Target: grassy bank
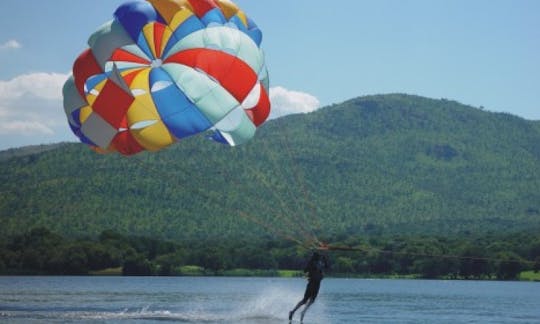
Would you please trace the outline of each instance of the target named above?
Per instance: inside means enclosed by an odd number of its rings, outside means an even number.
[[[120,267],[114,267],[116,268],[111,268],[100,270],[94,271],[90,271],[89,274],[95,276],[121,276],[122,274],[122,268]]]
[[[525,271],[520,273],[519,279],[522,281],[539,281],[540,283],[540,272],[529,271]]]

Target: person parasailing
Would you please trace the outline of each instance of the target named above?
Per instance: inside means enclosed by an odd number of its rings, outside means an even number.
[[[318,294],[320,288],[320,284],[324,276],[324,272],[328,267],[328,262],[326,256],[322,255],[322,257],[318,252],[314,252],[311,258],[307,264],[304,270],[307,276],[308,282],[304,295],[303,299],[299,301],[297,305],[289,313],[289,321],[292,321],[295,312],[303,305],[305,306],[301,313],[301,323],[308,309],[314,302]]]

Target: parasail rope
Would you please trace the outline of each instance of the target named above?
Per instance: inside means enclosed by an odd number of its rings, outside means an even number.
[[[306,181],[303,174],[300,170],[301,169],[295,161],[294,154],[290,145],[286,130],[284,130],[283,122],[278,126],[282,129],[280,133],[284,135],[281,139],[282,148],[284,147],[290,162],[288,165],[290,165],[292,169],[292,174],[294,175],[296,183],[300,186],[299,190],[303,193],[305,205],[307,205],[311,211],[311,219],[306,219],[304,215],[304,223],[309,225],[310,221],[316,223],[316,226],[319,230],[321,225],[320,218],[317,212],[317,209],[314,204],[309,191],[306,186]],[[314,230],[312,226],[307,226],[315,240],[315,243],[322,244],[317,237]]]
[[[229,207],[225,207],[225,208],[247,220],[256,224],[268,230],[276,236],[298,244],[307,249],[312,249],[315,245],[313,240],[305,237],[301,240],[295,237],[294,234],[288,234],[284,231],[278,229],[270,223],[264,221],[259,217],[250,214],[237,208]],[[149,171],[168,182],[171,180],[171,176],[173,177],[177,175],[166,170],[164,175],[164,170],[158,170],[150,165],[138,156],[131,156],[130,159],[137,162],[142,168]],[[215,203],[221,205],[215,196],[210,195],[199,188],[186,187],[190,191]],[[226,173],[228,180],[238,185],[238,181],[229,176],[228,171],[223,171]],[[279,218],[280,213],[275,213]]]
[[[319,243],[318,240],[314,234],[308,230],[305,230],[311,228],[307,224],[307,222],[303,222],[306,226],[302,226],[302,222],[298,218],[293,220],[290,218],[296,218],[291,216],[296,214],[292,214],[286,203],[280,195],[276,193],[273,189],[271,185],[261,172],[251,169],[255,173],[259,180],[269,188],[273,195],[279,202],[281,206],[283,213],[276,214],[276,217],[281,220],[287,225],[289,230],[297,230],[298,234],[302,236],[305,242],[314,243]],[[289,191],[290,196],[294,197],[294,195]]]

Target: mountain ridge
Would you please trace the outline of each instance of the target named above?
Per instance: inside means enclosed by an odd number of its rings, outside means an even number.
[[[81,144],[64,143],[47,150],[1,158],[0,187],[0,218],[4,224],[1,234],[21,232],[31,226],[47,226],[61,233],[72,235],[94,235],[107,228],[125,233],[148,235],[178,240],[193,239],[201,240],[254,235],[277,235],[301,238],[312,230],[316,236],[330,239],[341,236],[392,233],[462,234],[467,232],[520,230],[540,227],[540,123],[508,114],[490,112],[444,99],[439,100],[404,94],[389,94],[359,97],[322,108],[312,113],[292,115],[268,122],[248,145],[231,149],[211,143],[200,137],[185,140],[162,152],[146,154],[130,158],[98,155]]]

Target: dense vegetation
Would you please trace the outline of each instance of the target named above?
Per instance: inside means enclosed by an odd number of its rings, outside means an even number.
[[[333,274],[375,275],[416,275],[428,278],[486,278],[515,279],[522,270],[538,270],[540,250],[540,131],[540,122],[529,121],[507,114],[493,113],[446,100],[435,100],[405,95],[383,95],[358,98],[305,115],[295,115],[268,122],[248,145],[234,148],[214,144],[203,138],[191,138],[162,152],[143,154],[128,158],[115,155],[98,155],[81,144],[65,143],[52,146],[37,146],[0,152],[0,273],[83,274],[110,268],[120,269],[125,274],[229,274],[239,268],[259,269],[273,275],[277,269],[301,269],[308,252],[299,245],[314,237],[333,244],[354,247],[354,251],[335,251],[331,253]]]
[[[98,237],[70,239],[57,235],[44,228],[37,228],[23,234],[13,236],[0,243],[0,274],[47,274],[80,275],[110,268],[119,268],[124,275],[187,275],[191,274],[224,275],[253,273],[275,275],[278,269],[301,269],[309,253],[291,243],[280,241],[263,241],[251,242],[243,240],[220,242],[196,242],[180,244],[142,237],[124,236],[112,231],[104,231]],[[366,240],[352,238],[342,243],[355,248],[351,251],[328,251],[331,266],[330,273],[336,275],[357,275],[368,276],[411,275],[427,278],[496,279],[508,280],[517,279],[523,270],[540,271],[540,234],[523,232],[519,234],[475,237],[455,239],[428,237],[376,237]],[[235,270],[240,269],[260,269],[259,273]]]
[[[0,161],[10,159],[16,157],[23,157],[29,155],[39,154],[39,153],[55,149],[63,146],[62,142],[57,144],[39,145],[35,145],[16,148],[8,149],[0,152]]]
[[[98,155],[81,144],[67,143],[50,147],[37,147],[0,152],[0,236],[15,234],[37,226],[45,226],[58,234],[73,237],[98,234],[107,228],[120,233],[181,241],[234,239],[238,237],[263,239],[304,238],[302,231],[313,231],[318,237],[332,242],[342,237],[385,234],[414,235],[420,234],[457,235],[540,228],[540,123],[501,113],[493,113],[447,100],[434,100],[410,95],[383,95],[357,98],[310,114],[294,115],[269,122],[261,128],[256,138],[245,146],[231,148],[213,143],[201,137],[188,139],[164,151],[127,158],[116,155]]]

